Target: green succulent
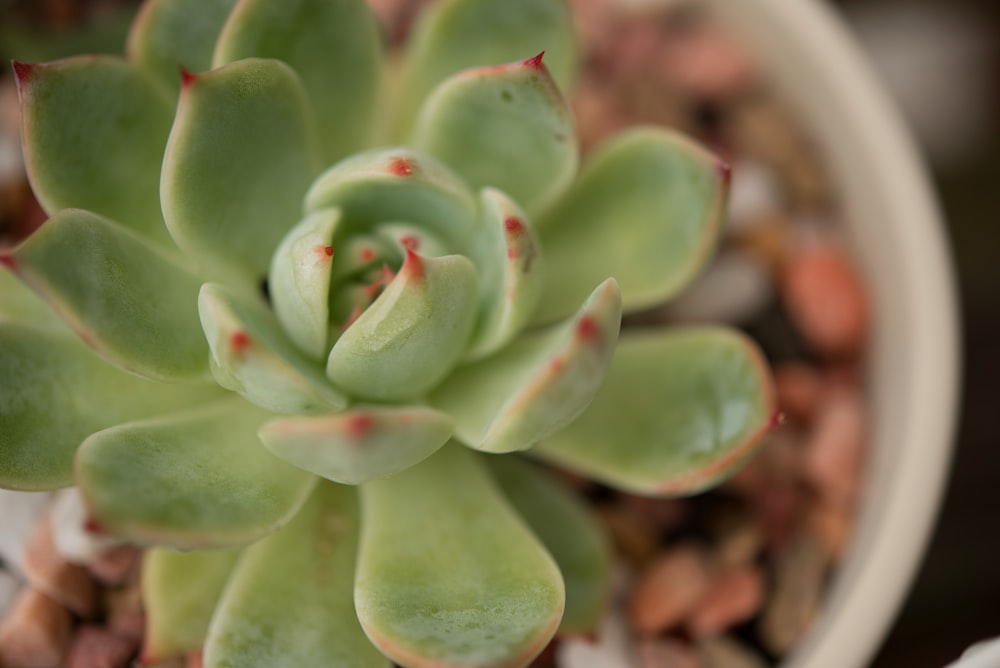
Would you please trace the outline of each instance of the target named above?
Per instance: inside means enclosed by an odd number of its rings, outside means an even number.
[[[528,663],[556,633],[591,632],[608,599],[611,556],[605,538],[584,505],[535,458],[643,495],[683,495],[709,488],[749,458],[774,411],[770,376],[757,348],[741,334],[720,327],[621,329],[621,315],[658,305],[683,289],[711,255],[724,213],[729,171],[717,158],[673,131],[640,127],[610,138],[580,165],[572,115],[559,88],[570,85],[578,54],[569,10],[561,0],[442,0],[423,13],[400,60],[385,58],[376,21],[362,0],[148,0],[131,30],[126,58],[85,56],[36,65],[16,63],[28,177],[50,220],[0,259],[10,271],[0,273],[0,486],[23,491],[78,485],[95,528],[150,547],[142,580],[148,614],[145,661],[203,648],[206,666],[429,666],[520,666]]]

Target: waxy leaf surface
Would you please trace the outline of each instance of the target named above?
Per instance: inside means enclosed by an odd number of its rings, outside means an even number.
[[[204,658],[206,668],[272,668],[276,666],[335,666],[339,668],[388,668],[389,662],[369,642],[359,624],[353,603],[353,586],[358,537],[357,499],[353,489],[321,482],[310,499],[288,526],[247,549],[234,574],[211,625]]]
[[[334,482],[352,485],[379,478],[385,478],[416,464],[431,455],[447,442],[454,430],[454,420],[446,414],[423,407],[388,407],[358,405],[337,415],[295,418],[281,418],[265,424],[258,433],[262,441],[273,453],[286,461]]]
[[[183,552],[162,548],[155,548],[146,552],[142,565],[142,595],[146,621],[142,655],[143,663],[162,660],[201,650],[207,636],[209,625],[220,597],[240,554],[240,549],[202,550]]]
[[[55,311],[105,359],[126,370],[155,379],[170,381],[208,380],[207,356],[208,348],[200,331],[197,309],[198,279],[168,254],[122,226],[86,211],[68,209],[57,213],[14,251],[12,258],[18,276],[49,303]]]
[[[524,666],[542,649],[557,629],[564,607],[564,586],[556,564],[502,497],[472,452],[451,443],[426,461],[390,479],[362,485],[362,532],[355,589],[356,612],[367,635],[383,652],[401,664],[415,668],[450,666]]]
[[[125,421],[164,414],[201,403],[220,394],[217,387],[168,384],[151,381],[122,371],[104,362],[73,334],[47,325],[32,325],[0,320],[0,488],[26,490],[47,490],[73,485],[73,457],[78,446],[92,433]]]
[[[207,275],[234,279],[255,287],[267,272],[272,253],[286,232],[300,219],[302,199],[319,165],[310,113],[300,79],[290,67],[276,60],[246,59],[191,78],[184,85],[163,163],[161,194],[167,226],[178,246],[198,262]]]
[[[373,135],[377,96],[379,90],[382,53],[377,21],[363,0],[244,0],[239,2],[225,25],[214,54],[214,64],[218,66],[244,58],[259,57],[282,60],[294,68],[302,79],[315,118],[326,164],[370,145]]]
[[[623,490],[646,495],[675,496],[693,494],[713,486],[739,468],[754,452],[764,434],[775,424],[775,402],[772,381],[761,353],[750,339],[735,331],[722,328],[702,327],[664,331],[630,331],[622,336],[606,381],[589,408],[570,426],[536,446],[534,453]]]
[[[130,227],[149,239],[172,248],[160,209],[159,192],[160,168],[173,114],[173,101],[148,73],[120,59],[106,56],[82,56],[40,65],[15,64],[21,100],[25,163],[34,193],[49,215],[65,208],[88,209]]]
[[[561,634],[593,634],[611,601],[613,553],[610,538],[589,507],[575,492],[553,475],[517,457],[487,457],[486,461],[498,485],[520,515],[554,558],[564,579],[566,590],[566,609],[559,628]]]
[[[431,397],[432,404],[455,416],[457,438],[470,447],[489,452],[507,452],[526,449],[573,420],[585,409],[601,385],[613,354],[621,320],[621,298],[615,280],[609,279],[597,288],[572,319],[543,331],[524,336],[491,357],[460,367],[435,390]]]
[[[570,313],[586,294],[587,286],[612,275],[620,282],[625,312],[658,304],[676,294],[697,274],[714,250],[724,212],[728,188],[728,169],[720,160],[683,136],[659,128],[640,128],[616,136],[594,151],[567,193],[536,221],[547,263],[547,281],[537,319],[543,322]]]
[[[578,150],[571,112],[541,59],[537,57],[504,65],[467,70],[449,78],[435,88],[421,109],[411,141],[413,146],[434,156],[450,166],[474,189],[490,186],[501,190],[532,214],[542,210],[569,185],[578,167]]]
[[[267,535],[287,522],[304,502],[316,479],[309,474],[282,462],[259,443],[255,432],[271,415],[242,401],[230,399],[206,408],[171,417],[123,424],[91,435],[78,449],[76,461],[76,479],[91,514],[102,529],[137,542],[188,549],[224,547],[242,545]]]

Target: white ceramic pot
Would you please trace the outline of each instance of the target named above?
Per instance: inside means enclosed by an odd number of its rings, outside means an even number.
[[[844,25],[831,8],[819,0],[705,0],[754,53],[780,100],[787,104],[821,153],[842,206],[856,253],[870,286],[875,325],[868,357],[869,386],[872,404],[872,446],[865,491],[852,548],[836,574],[819,617],[807,637],[788,658],[785,668],[857,668],[868,663],[888,630],[914,576],[935,519],[949,465],[958,393],[958,321],[954,284],[948,246],[933,191],[919,155],[901,119]]]

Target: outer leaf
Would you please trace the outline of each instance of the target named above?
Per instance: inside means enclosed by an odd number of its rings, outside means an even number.
[[[566,611],[558,628],[561,634],[589,634],[595,631],[611,600],[613,554],[609,537],[588,506],[570,489],[554,476],[516,457],[487,457],[487,461],[496,481],[515,508],[552,555],[558,565],[566,585]]]
[[[451,75],[468,68],[509,62],[545,51],[555,80],[566,91],[575,72],[578,53],[571,11],[564,0],[445,0],[425,9],[413,31],[404,60],[404,67],[400,80],[403,87],[399,103],[399,137],[407,136],[415,112],[434,87]]]
[[[728,167],[698,145],[673,132],[656,128],[641,128],[618,135],[594,152],[569,191],[537,222],[548,266],[548,277],[538,320],[547,321],[570,312],[586,294],[584,287],[611,275],[620,282],[625,312],[657,304],[676,294],[696,275],[712,253],[719,232],[728,190]]]
[[[236,0],[146,0],[132,26],[128,39],[127,52],[130,59],[157,77],[163,85],[176,94],[181,84],[181,68],[188,72],[201,72],[210,69],[213,49],[218,35]]]
[[[65,208],[85,208],[132,227],[147,238],[172,247],[162,220],[158,194],[160,167],[172,117],[173,104],[168,94],[146,73],[121,59],[104,56],[81,56],[42,65],[14,64],[22,105],[24,154],[27,170],[35,195],[49,214]]]
[[[420,110],[413,136],[413,145],[447,163],[474,188],[492,186],[506,193],[532,214],[541,211],[568,186],[576,172],[579,155],[571,111],[539,57],[503,65],[468,70],[450,77],[435,88]]]
[[[352,395],[378,401],[393,401],[417,397],[434,387],[459,361],[471,335],[476,313],[478,288],[476,270],[467,258],[457,255],[424,259],[410,251],[399,272],[373,304],[345,331],[333,346],[327,364],[327,376]]]
[[[316,146],[312,138],[312,121],[302,86],[294,70],[277,60],[247,59],[198,76],[187,77],[164,159],[161,193],[168,229],[178,245],[214,276],[239,277],[249,285],[257,285],[269,266],[271,254],[285,233],[300,219],[301,200],[317,170]]]
[[[544,286],[545,274],[540,244],[534,228],[515,202],[499,191],[487,188],[480,192],[482,232],[473,251],[480,273],[481,312],[468,356],[472,359],[482,358],[502,348],[521,332],[531,319],[538,304]]]
[[[210,283],[203,286],[198,301],[204,333],[211,349],[212,371],[219,384],[240,394],[250,401],[266,409],[284,413],[303,413],[341,409],[346,406],[346,398],[330,384],[320,369],[304,357],[287,338],[271,312],[255,298],[241,295],[219,284]]]
[[[355,484],[390,476],[414,465],[430,456],[448,441],[454,430],[454,420],[446,414],[423,407],[399,407],[357,406],[344,413],[330,416],[278,419],[265,424],[259,431],[260,439],[274,454],[297,466],[335,482]]]
[[[196,301],[199,281],[167,254],[135,234],[111,221],[82,210],[68,209],[57,213],[15,250],[7,260],[22,280],[49,303],[73,329],[105,359],[126,370],[155,379],[177,381],[207,379],[206,346],[200,331]]]
[[[47,326],[0,322],[0,459],[0,488],[43,491],[73,484],[73,456],[79,444],[91,433],[124,421],[162,414],[199,403],[219,394],[215,386],[195,387],[156,383],[121,371],[98,358],[75,336]]]
[[[144,556],[142,571],[142,591],[146,622],[141,662],[145,664],[202,649],[213,613],[242,550],[202,550],[190,552],[179,552],[167,549],[151,549]]]
[[[244,402],[230,401],[169,418],[128,423],[93,434],[81,445],[76,458],[76,479],[89,510],[102,529],[134,541],[187,549],[233,546],[256,540],[280,527],[292,517],[311,491],[315,478],[282,462],[260,445],[256,438],[256,430],[270,415]]]
[[[0,322],[9,321],[66,331],[69,331],[63,322],[47,303],[40,298],[21,281],[17,279],[11,271],[0,270]]]
[[[336,666],[340,668],[388,667],[389,663],[369,642],[359,624],[353,607],[352,592],[358,536],[357,499],[352,489],[321,482],[311,498],[288,527],[249,548],[235,573],[212,622],[205,653],[205,668],[272,668],[276,666]]]
[[[460,178],[447,167],[429,156],[401,148],[373,150],[353,156],[339,163],[322,174],[309,191],[306,198],[306,210],[312,212],[323,208],[336,207],[342,210],[345,224],[337,231],[344,236],[369,229],[379,223],[408,223],[424,227],[457,250],[464,248],[476,231],[476,202]]]
[[[268,278],[269,293],[275,314],[290,338],[302,351],[313,359],[321,360],[328,351],[327,343],[330,311],[329,306],[331,275],[335,252],[332,242],[336,226],[340,219],[340,211],[336,209],[323,209],[308,216],[287,234],[274,253]]]
[[[314,115],[320,121],[319,128],[325,165],[371,144],[377,97],[380,85],[381,45],[376,20],[363,0],[244,0],[239,3],[227,22],[216,47],[214,59],[217,66],[248,57],[262,57],[279,59],[291,65],[299,74],[308,94]]]
[[[564,586],[556,564],[503,500],[472,454],[456,446],[447,446],[428,460],[386,481],[375,481],[362,486],[363,527],[355,589],[357,613],[368,636],[384,653],[403,665],[414,667],[467,666],[525,666],[544,646],[556,630],[564,607]]]
[[[713,486],[734,471],[752,455],[764,434],[774,426],[775,406],[773,384],[762,355],[753,342],[737,331],[708,327],[676,330],[630,332],[621,338],[608,378],[589,409],[575,422],[539,445],[534,452],[545,458],[633,493],[668,496],[692,494]]]
[[[613,279],[609,279],[598,287],[576,315],[567,322],[543,332],[523,337],[490,358],[460,368],[435,390],[431,398],[434,405],[454,415],[457,421],[456,434],[466,445],[488,452],[506,452],[526,449],[575,419],[589,404],[603,381],[614,351],[620,325],[621,311],[620,293]]]

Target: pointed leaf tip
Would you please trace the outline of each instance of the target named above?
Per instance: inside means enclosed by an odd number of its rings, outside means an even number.
[[[181,65],[178,68],[180,74],[182,90],[191,86],[197,78],[197,74],[190,71]]]
[[[534,69],[543,70],[545,67],[543,63],[543,58],[546,51],[542,51],[533,57],[523,61],[523,65]]]
[[[11,61],[12,67],[15,77],[18,93],[21,94],[23,85],[31,76],[37,66],[36,64],[20,62],[18,61]]]

